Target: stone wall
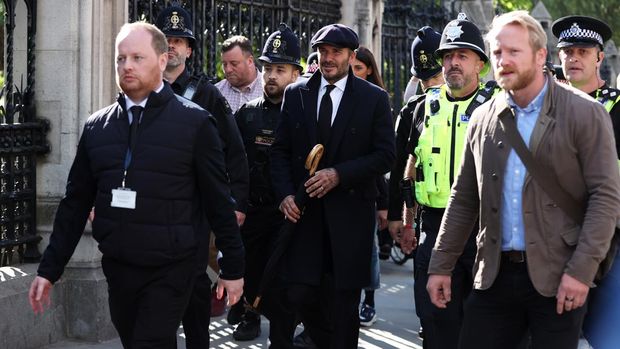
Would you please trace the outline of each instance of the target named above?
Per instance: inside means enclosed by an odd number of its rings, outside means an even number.
[[[117,90],[114,77],[114,40],[116,33],[127,17],[127,0],[82,1],[78,0],[37,1],[37,19],[35,93],[37,117],[49,120],[51,125],[48,135],[51,152],[38,160],[37,175],[37,228],[44,240],[38,245],[41,252],[47,246],[56,208],[64,192],[67,177],[84,122],[91,113],[113,102]],[[0,312],[4,318],[0,325],[0,348],[37,348],[68,337],[97,342],[117,336],[110,322],[107,301],[107,285],[100,266],[100,254],[88,228],[80,242],[60,281],[53,287],[51,307],[42,315],[33,315],[26,295],[36,272],[37,264],[18,265],[13,269],[0,270]],[[26,11],[18,8],[15,43],[22,43],[20,35],[25,38],[25,16],[19,16]],[[25,63],[20,58],[26,48],[17,46],[15,61],[17,78],[25,69]]]

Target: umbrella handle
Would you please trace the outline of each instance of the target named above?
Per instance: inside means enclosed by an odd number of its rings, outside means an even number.
[[[322,144],[316,144],[312,149],[308,155],[305,163],[305,167],[309,172],[309,176],[313,176],[317,169],[320,161],[324,153],[324,148]]]

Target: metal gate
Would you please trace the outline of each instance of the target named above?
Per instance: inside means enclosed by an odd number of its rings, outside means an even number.
[[[403,94],[411,75],[410,70],[411,66],[410,47],[418,29],[427,25],[440,32],[450,19],[449,12],[443,7],[444,0],[386,0],[384,10],[382,29],[382,47],[383,57],[382,74],[387,90],[390,94],[394,112],[398,113],[403,104]]]
[[[129,17],[131,21],[142,20],[153,22],[161,10],[172,3],[178,3],[192,14],[194,26],[194,33],[198,42],[202,43],[191,57],[191,61],[188,65],[191,71],[204,71],[213,78],[217,75],[220,49],[221,43],[230,36],[241,35],[248,37],[253,44],[254,52],[260,52],[268,36],[277,29],[279,22],[287,23],[301,40],[302,54],[306,58],[310,48],[309,41],[314,33],[323,26],[330,23],[336,23],[340,18],[340,1],[328,0],[317,0],[313,1],[301,0],[232,0],[228,1],[208,0],[180,1],[142,0],[129,0]]]
[[[2,69],[4,76],[4,84],[0,93],[0,263],[0,267],[11,264],[37,260],[41,257],[36,247],[41,237],[36,235],[36,156],[49,152],[49,146],[46,140],[46,134],[49,128],[49,122],[37,119],[34,101],[35,67],[36,0],[3,0],[1,4],[4,8],[4,26],[2,35],[4,40],[4,56]],[[16,76],[19,71],[13,63],[17,51],[22,55],[25,50],[25,71]],[[25,31],[26,41],[15,42],[16,30]],[[16,23],[25,24],[25,28],[21,26],[16,29]],[[20,57],[15,61],[20,62]]]

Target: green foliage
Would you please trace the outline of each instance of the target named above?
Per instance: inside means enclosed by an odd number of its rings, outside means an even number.
[[[516,10],[531,10],[533,7],[533,0],[494,0],[493,2],[496,9],[499,9],[499,12],[508,12]]]
[[[543,0],[544,4],[554,20],[569,15],[582,15],[594,17],[602,20],[609,24],[614,34],[612,38],[617,45],[620,45],[620,22],[616,19],[620,18],[620,8],[618,0],[598,0],[594,1],[574,0]],[[495,8],[500,12],[506,12],[514,10],[531,10],[539,0],[493,0]]]

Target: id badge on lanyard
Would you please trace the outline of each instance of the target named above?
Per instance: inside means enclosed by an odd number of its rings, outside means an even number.
[[[124,169],[122,182],[120,187],[112,190],[112,194],[111,207],[130,209],[135,209],[136,203],[137,192],[125,186],[127,171],[132,160],[132,156],[137,139],[137,123],[135,127],[132,125],[130,133],[131,138],[130,139],[129,145],[124,163]],[[134,120],[132,121],[138,123],[141,115],[133,115],[138,121]],[[131,140],[132,138],[136,140],[133,143]]]

